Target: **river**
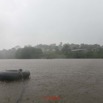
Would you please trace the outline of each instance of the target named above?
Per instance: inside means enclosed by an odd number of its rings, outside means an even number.
[[[24,83],[22,81],[4,82],[0,82],[0,103],[16,103],[20,95],[23,88],[25,87],[25,90],[21,99],[20,103],[103,103],[103,60],[101,59],[29,59],[31,60],[21,59],[20,60],[14,59],[7,60],[3,59],[5,60],[0,60],[0,71],[4,70],[13,69],[18,69],[29,70],[31,73],[30,79],[29,80],[25,80]],[[59,100],[48,100],[44,97],[52,97],[54,96],[58,96],[59,98]]]

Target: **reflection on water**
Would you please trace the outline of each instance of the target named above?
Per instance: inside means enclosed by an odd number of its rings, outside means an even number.
[[[49,60],[43,59],[37,60],[33,59],[35,60],[0,60],[0,72],[1,70],[14,69],[18,69],[23,68],[21,69],[27,70],[29,69],[31,73],[31,77],[30,80],[26,80],[25,83],[25,90],[22,99],[20,103],[103,103],[103,60],[101,59],[55,59]],[[22,81],[15,81],[13,82],[0,82],[0,103],[16,103],[17,100],[20,95],[23,88],[23,84]],[[56,101],[50,100],[46,100],[42,97],[54,97],[52,96],[57,97],[55,96],[60,97],[60,99]]]

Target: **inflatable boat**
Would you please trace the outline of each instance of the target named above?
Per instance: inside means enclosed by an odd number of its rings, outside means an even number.
[[[17,70],[8,70],[1,72],[0,73],[0,81],[12,81],[19,80],[22,79],[20,80],[24,79],[28,79],[30,75],[30,72],[28,71],[24,71],[21,69]]]

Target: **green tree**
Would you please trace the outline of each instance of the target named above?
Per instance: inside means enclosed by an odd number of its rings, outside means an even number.
[[[26,46],[23,48],[19,48],[16,53],[16,58],[21,59],[31,59],[38,58],[42,58],[42,54],[43,54],[41,49],[35,48],[30,46]]]
[[[62,49],[62,53],[67,57],[65,58],[71,58],[72,56],[71,49],[69,44],[64,44]]]

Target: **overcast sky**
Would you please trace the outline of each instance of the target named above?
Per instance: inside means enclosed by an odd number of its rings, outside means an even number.
[[[80,43],[95,44],[99,44],[103,45],[103,0],[0,0],[0,49],[7,48],[5,49],[11,48],[17,45],[23,46],[28,44],[32,45],[36,45],[41,43],[44,44],[48,44],[55,43],[59,44],[59,42],[63,42],[82,44]]]

